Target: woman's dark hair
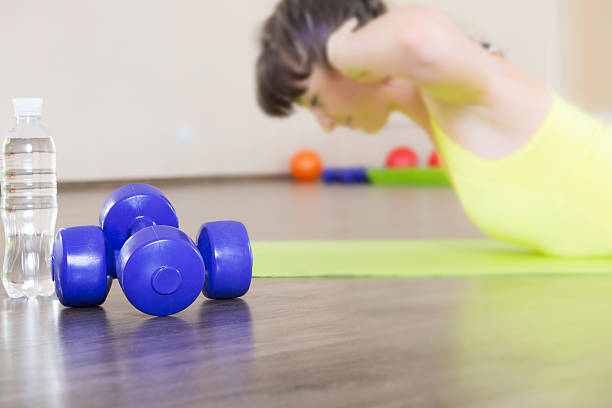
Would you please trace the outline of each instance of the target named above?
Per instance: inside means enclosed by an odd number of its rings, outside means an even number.
[[[264,24],[260,39],[261,51],[256,66],[258,102],[264,112],[272,116],[288,116],[292,111],[293,102],[306,91],[299,83],[310,76],[315,64],[331,70],[331,65],[327,59],[326,46],[329,36],[347,20],[353,17],[358,18],[359,27],[386,12],[387,8],[383,0],[281,0],[274,12]]]

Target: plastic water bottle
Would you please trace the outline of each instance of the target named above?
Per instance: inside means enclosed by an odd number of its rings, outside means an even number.
[[[13,101],[17,122],[15,128],[10,131],[4,141],[2,149],[2,195],[1,200],[5,239],[5,249],[2,273],[2,281],[5,289],[10,297],[15,298],[26,296],[30,298],[38,296],[49,296],[55,291],[51,277],[51,255],[57,212],[56,153],[54,141],[41,125],[40,118],[43,101],[38,98],[20,98]]]

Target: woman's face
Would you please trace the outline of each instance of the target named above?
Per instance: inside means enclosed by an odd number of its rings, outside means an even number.
[[[311,75],[305,82],[306,92],[299,98],[298,103],[313,113],[322,128],[330,133],[337,125],[361,130],[367,133],[376,133],[384,127],[392,110],[392,104],[385,91],[385,81],[370,83],[358,82],[345,76],[340,73],[315,66]]]

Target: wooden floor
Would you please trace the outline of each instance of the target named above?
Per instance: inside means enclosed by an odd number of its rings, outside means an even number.
[[[255,280],[249,293],[241,300],[213,302],[200,298],[186,311],[170,317],[151,318],[130,307],[116,282],[106,303],[98,309],[67,309],[51,298],[34,301],[0,299],[0,406],[69,407],[178,407],[183,406],[260,407],[609,407],[612,403],[612,353],[609,345],[612,338],[612,278],[561,277],[383,280]],[[483,236],[466,220],[451,190],[298,185],[283,181],[156,183],[176,206],[184,231],[193,237],[202,221],[237,219],[245,223],[253,240],[468,237]],[[59,227],[97,223],[99,207],[116,184],[61,187]]]

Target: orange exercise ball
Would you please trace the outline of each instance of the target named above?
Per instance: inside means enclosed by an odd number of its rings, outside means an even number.
[[[303,150],[296,153],[291,160],[291,172],[294,178],[300,181],[313,181],[318,179],[322,173],[323,167],[322,160],[316,152],[309,150]]]

